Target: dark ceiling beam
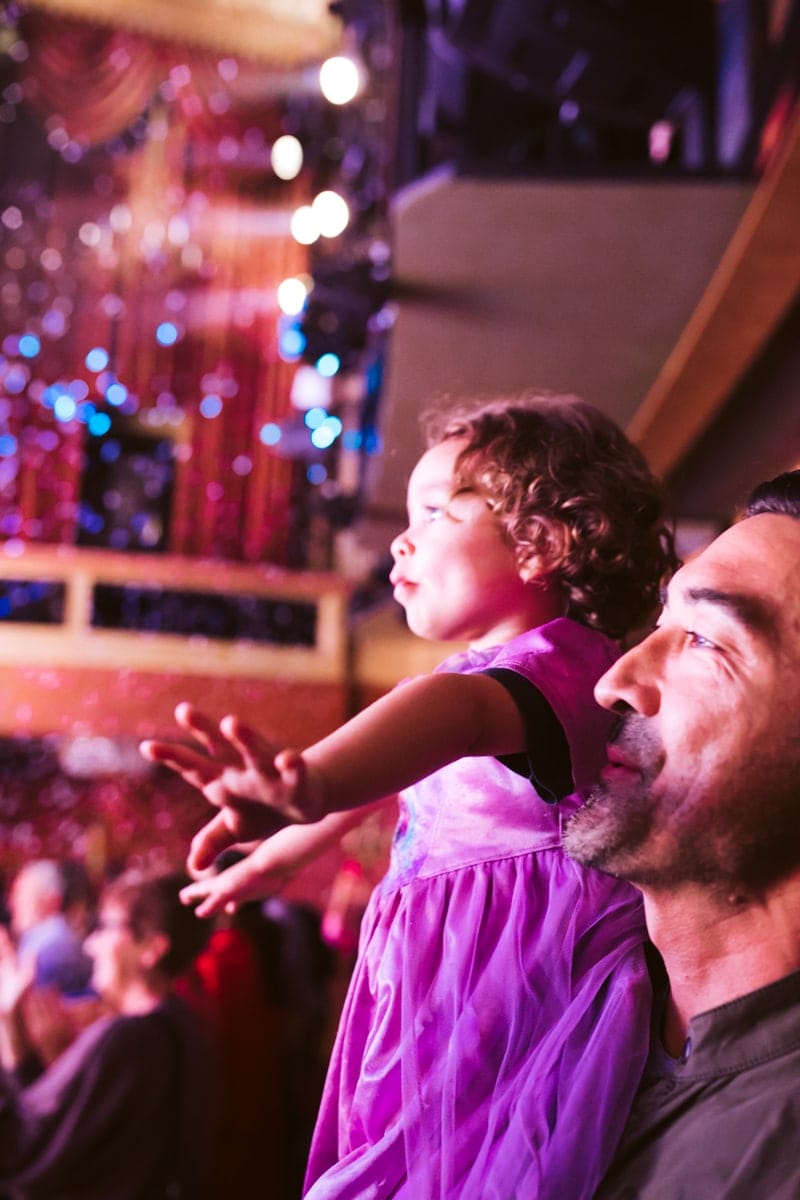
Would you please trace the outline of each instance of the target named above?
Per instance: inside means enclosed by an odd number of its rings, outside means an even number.
[[[800,105],[796,106],[783,138],[707,288],[675,346],[642,403],[628,424],[628,435],[639,445],[653,469],[663,477],[675,469],[723,406],[750,367],[754,365],[800,293]]]

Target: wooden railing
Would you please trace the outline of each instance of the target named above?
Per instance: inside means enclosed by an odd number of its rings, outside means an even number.
[[[299,681],[344,682],[348,664],[347,606],[349,587],[340,577],[322,573],[294,573],[277,568],[66,547],[21,546],[11,541],[0,546],[0,663],[13,666],[124,669],[231,677],[290,678]]]

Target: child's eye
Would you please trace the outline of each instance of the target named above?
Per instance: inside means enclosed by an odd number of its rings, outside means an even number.
[[[426,523],[432,523],[439,520],[443,517],[445,511],[443,507],[432,505],[426,505],[423,510]]]

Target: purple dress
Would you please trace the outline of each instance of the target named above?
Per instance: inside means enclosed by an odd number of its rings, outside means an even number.
[[[592,1195],[616,1146],[646,1058],[649,1037],[650,987],[643,956],[644,926],[639,894],[628,885],[574,864],[560,849],[560,820],[578,801],[547,805],[528,781],[491,757],[474,757],[452,763],[403,793],[389,870],[373,893],[363,920],[359,951],[333,1051],[306,1174],[306,1200],[545,1200],[578,1200]],[[551,705],[567,736],[576,788],[587,787],[602,766],[610,717],[593,702],[593,686],[618,653],[611,641],[569,619],[558,619],[498,648],[452,656],[437,669],[465,674],[499,667],[516,672],[535,685]]]

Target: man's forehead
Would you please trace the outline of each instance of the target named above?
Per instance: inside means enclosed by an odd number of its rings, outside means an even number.
[[[669,590],[671,598],[677,593],[688,598],[705,590],[738,593],[756,598],[763,597],[766,602],[800,610],[800,521],[787,516],[774,514],[761,514],[744,519],[728,529],[677,573]]]

